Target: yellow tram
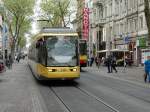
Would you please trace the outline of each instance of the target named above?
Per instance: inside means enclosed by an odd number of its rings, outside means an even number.
[[[36,35],[34,40],[29,48],[28,58],[28,62],[31,69],[33,73],[38,80],[53,79],[75,79],[80,77],[79,50],[78,38],[78,34],[74,31],[68,28],[44,28]]]

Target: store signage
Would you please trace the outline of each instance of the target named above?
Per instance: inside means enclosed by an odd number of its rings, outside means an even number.
[[[81,38],[88,40],[89,34],[89,8],[84,8],[83,11],[83,37]]]
[[[118,45],[117,44],[116,49],[123,50],[128,50],[128,45]]]
[[[140,38],[138,39],[139,41],[139,47],[142,48],[146,48],[146,39],[144,38]]]
[[[125,37],[124,38],[124,44],[128,44],[130,42],[130,38],[131,37],[127,36]]]

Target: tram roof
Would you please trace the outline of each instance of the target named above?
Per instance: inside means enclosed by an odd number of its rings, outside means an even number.
[[[76,31],[67,27],[53,28],[48,27],[44,27],[40,32],[41,33],[76,33]]]
[[[67,27],[60,27],[56,28],[50,27],[44,27],[39,33],[34,36],[35,37],[33,41],[34,41],[44,36],[56,36],[60,35],[71,36],[77,36],[78,34],[76,31]]]

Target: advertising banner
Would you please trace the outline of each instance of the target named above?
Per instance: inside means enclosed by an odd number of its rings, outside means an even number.
[[[136,41],[136,46],[138,46],[143,49],[145,49],[147,46],[147,40],[146,42],[147,37],[145,36],[141,36],[143,37],[139,37]]]
[[[89,34],[89,8],[84,8],[83,11],[83,37],[82,38],[86,40],[88,40]]]
[[[146,39],[144,38],[139,38],[139,47],[142,48],[146,48]]]

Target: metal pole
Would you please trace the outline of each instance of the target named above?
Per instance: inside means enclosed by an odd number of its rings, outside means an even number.
[[[90,30],[91,32],[90,23],[90,7],[88,5],[88,12],[89,10],[88,15],[88,20],[89,24],[88,22],[89,26],[89,33],[88,31],[89,35],[88,33],[89,39],[89,57],[91,60],[92,55],[91,52],[92,50],[91,45],[92,47],[91,42],[92,39],[91,38],[91,34]]]
[[[138,58],[138,54],[139,50],[138,52],[138,47],[136,43],[136,66],[138,66],[139,62]],[[137,23],[138,21],[138,0],[137,1]],[[137,42],[138,34],[138,24],[137,27],[137,32],[136,36],[137,34],[136,38],[136,42]]]
[[[125,43],[124,46],[124,67],[123,72],[125,73],[126,62],[125,59]]]
[[[90,39],[90,35],[89,38],[89,43],[88,41],[89,47],[89,58],[91,58],[91,48]]]

